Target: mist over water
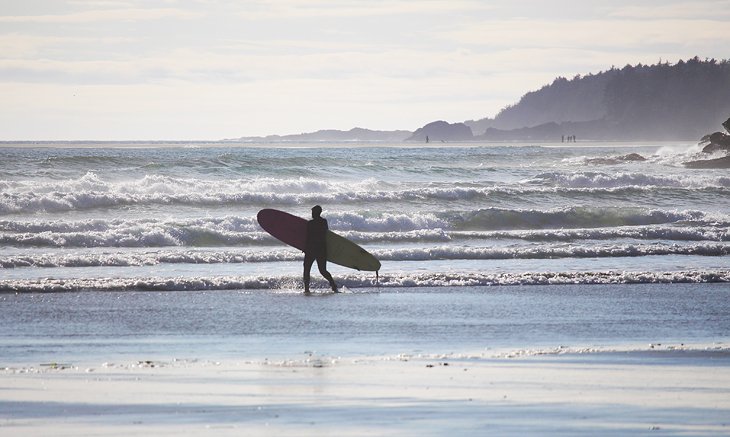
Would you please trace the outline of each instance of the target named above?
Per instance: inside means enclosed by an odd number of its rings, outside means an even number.
[[[97,148],[4,148],[0,169],[0,291],[14,291],[256,288],[261,289],[300,288],[301,254],[270,237],[258,225],[254,217],[261,208],[278,208],[307,218],[312,205],[321,203],[332,230],[361,244],[383,261],[382,286],[545,283],[543,278],[556,275],[574,283],[629,282],[713,282],[730,280],[727,256],[730,252],[730,177],[722,170],[690,170],[680,165],[697,151],[689,147],[635,146],[624,144],[610,147],[467,146],[419,147],[313,147]],[[331,266],[337,280],[352,287],[374,287],[373,276]],[[646,161],[624,161],[627,150],[641,154]]]

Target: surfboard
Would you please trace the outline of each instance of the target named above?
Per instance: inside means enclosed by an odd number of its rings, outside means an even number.
[[[280,210],[272,209],[263,209],[257,213],[257,221],[264,230],[279,240],[302,251],[305,251],[307,220]],[[329,230],[326,235],[327,255],[327,260],[338,265],[362,271],[378,271],[382,264],[371,254],[355,243]]]

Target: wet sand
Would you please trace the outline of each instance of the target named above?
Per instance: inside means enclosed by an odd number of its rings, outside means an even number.
[[[173,435],[438,435],[453,433],[505,435],[665,434],[730,435],[730,349],[721,345],[645,345],[638,347],[586,350],[559,347],[537,351],[494,351],[436,356],[336,357],[305,355],[283,360],[231,360],[223,362],[200,360],[143,361],[78,365],[63,363],[10,367],[0,370],[0,435],[108,436],[138,434]]]

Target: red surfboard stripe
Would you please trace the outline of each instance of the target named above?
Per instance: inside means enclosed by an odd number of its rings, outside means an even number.
[[[302,218],[282,211],[271,209],[263,209],[257,213],[257,219],[262,228],[279,240],[300,250],[304,251],[306,242],[306,231],[307,221]]]

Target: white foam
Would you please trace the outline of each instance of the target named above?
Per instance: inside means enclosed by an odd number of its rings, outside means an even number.
[[[330,228],[335,229],[343,229],[359,231],[378,232],[402,232],[407,231],[436,229],[449,227],[449,223],[443,218],[438,217],[435,213],[418,213],[414,214],[392,213],[383,213],[376,216],[353,213],[330,213],[328,217]]]
[[[563,228],[542,230],[512,231],[458,231],[450,232],[446,235],[452,240],[463,239],[515,239],[531,241],[563,241],[625,239],[680,241],[730,241],[730,230],[725,228],[701,226],[685,227],[657,226],[623,226],[614,228],[589,228],[567,229]]]
[[[4,220],[0,221],[0,244],[16,246],[63,247],[136,247],[245,245],[271,244],[274,240],[260,228],[253,217],[226,216],[219,218],[206,218],[182,220],[148,219],[133,220],[127,219],[68,221],[16,221]]]
[[[104,208],[128,205],[165,204],[204,205],[247,204],[255,203],[262,204],[296,204],[339,199],[344,201],[360,192],[371,193],[376,191],[377,182],[369,179],[355,183],[326,182],[304,178],[277,179],[271,178],[261,178],[221,180],[209,180],[193,178],[178,178],[160,175],[148,175],[136,180],[105,181],[92,171],[79,178],[59,181],[3,181],[4,188],[0,201],[0,213],[12,213],[45,211],[50,212]]]
[[[683,245],[647,244],[609,244],[611,245],[593,246],[571,245],[564,246],[546,245],[513,248],[467,247],[444,246],[425,248],[404,248],[381,250],[373,252],[381,260],[401,261],[454,260],[528,259],[581,258],[632,257],[658,255],[683,255],[722,256],[730,254],[730,244],[705,244]]]
[[[136,252],[96,253],[54,253],[0,256],[0,267],[5,268],[32,267],[113,267],[146,266],[162,264],[217,264],[226,263],[235,264],[302,260],[301,252],[295,250],[281,249],[262,251],[166,251]]]
[[[148,175],[136,180],[106,180],[90,172],[80,178],[57,181],[1,181],[0,214],[44,212],[57,212],[138,205],[179,205],[202,206],[247,205],[300,205],[316,203],[352,203],[457,201],[507,199],[536,193],[568,195],[576,193],[592,194],[613,193],[627,189],[631,191],[642,190],[652,193],[659,189],[716,189],[725,192],[730,185],[730,178],[692,175],[656,176],[633,173],[610,174],[595,172],[563,173],[544,173],[522,183],[495,185],[489,182],[477,187],[471,182],[454,181],[447,186],[430,184],[402,184],[396,189],[391,184],[371,179],[355,182],[338,182],[301,178],[278,179],[270,178],[242,178],[227,180],[211,180],[154,175]]]
[[[637,208],[602,208],[572,207],[546,210],[530,210],[491,208],[472,211],[405,213],[382,213],[378,214],[343,212],[328,214],[331,229],[359,243],[386,242],[390,243],[407,242],[441,243],[469,239],[501,239],[508,238],[535,241],[563,241],[618,238],[676,240],[685,241],[729,241],[730,216],[718,213],[710,214],[692,210],[678,211],[649,210]],[[253,216],[224,216],[186,219],[95,219],[74,221],[58,220],[0,220],[0,245],[22,247],[153,247],[176,246],[210,247],[215,246],[256,246],[276,244],[274,239],[262,230]]]
[[[600,258],[669,255],[720,256],[730,255],[730,244],[714,243],[710,244],[676,245],[654,244],[614,244],[593,246],[571,245],[546,245],[503,248],[447,246],[371,250],[374,256],[383,261],[477,260],[527,259],[582,258]],[[51,253],[0,256],[0,267],[5,268],[32,267],[100,267],[139,266],[163,264],[189,264],[254,263],[284,261],[297,261],[302,259],[301,251],[289,249],[244,250],[232,251],[200,250],[187,250],[169,251],[161,250],[141,252],[133,251],[124,251],[113,253],[86,252],[78,253],[57,252]]]
[[[614,271],[592,272],[545,272],[523,273],[444,273],[380,274],[379,288],[427,287],[458,287],[525,285],[556,285],[643,284],[696,283],[730,282],[730,270],[711,271],[633,272]],[[0,280],[0,292],[23,293],[47,292],[114,291],[190,291],[213,290],[287,290],[295,292],[301,288],[301,278],[292,276],[266,277],[261,276],[251,277],[223,276],[219,277],[133,278],[95,278],[16,280]],[[337,278],[337,280],[354,292],[372,290],[376,285],[374,275],[353,274]],[[315,279],[313,286],[323,286],[324,282]]]
[[[711,353],[715,354],[720,353],[725,354],[730,352],[730,348],[727,345],[715,343],[702,343],[696,344],[678,343],[650,343],[641,345],[637,344],[634,345],[630,344],[611,346],[558,346],[550,348],[517,349],[513,350],[497,351],[490,353],[483,353],[477,357],[482,358],[486,357],[501,358],[517,358],[550,355],[573,355],[596,354],[614,354],[618,353],[625,354],[656,353]],[[471,354],[468,356],[475,356],[475,354]]]
[[[573,173],[559,172],[550,172],[541,174],[525,182],[535,184],[547,184],[560,187],[575,188],[611,188],[634,187],[654,187],[695,189],[710,188],[730,188],[730,178],[724,177],[696,175],[654,175],[641,173],[621,172],[614,173],[594,172],[577,172]]]
[[[710,216],[700,211],[686,210],[678,211],[625,207],[564,207],[544,210],[530,209],[515,209],[489,208],[473,211],[452,213],[448,220],[451,228],[458,230],[476,230],[521,229],[596,228],[606,227],[652,225],[683,222],[698,225],[707,224],[728,226],[730,219],[727,215],[717,214]]]

